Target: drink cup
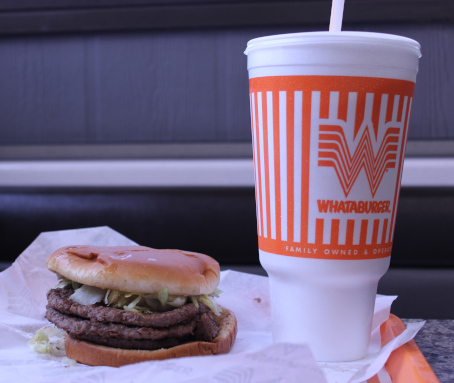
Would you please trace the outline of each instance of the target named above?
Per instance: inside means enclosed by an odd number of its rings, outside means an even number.
[[[317,361],[355,361],[367,355],[378,282],[389,266],[410,116],[420,51],[418,42],[399,36],[360,32],[312,32],[263,37],[249,41],[247,48],[254,161],[258,237],[260,262],[269,275],[271,302],[273,342],[308,343]]]

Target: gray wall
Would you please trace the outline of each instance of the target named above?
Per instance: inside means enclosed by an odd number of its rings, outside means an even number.
[[[314,25],[309,27],[258,27],[155,30],[123,33],[118,32],[77,34],[7,35],[0,38],[0,152],[2,145],[37,144],[157,143],[164,142],[226,142],[251,141],[246,60],[243,51],[248,40],[258,36],[297,31],[326,29],[326,25]],[[398,34],[413,38],[421,42],[423,55],[421,59],[411,123],[410,139],[454,139],[454,23],[379,23],[346,25],[344,29],[377,31]]]

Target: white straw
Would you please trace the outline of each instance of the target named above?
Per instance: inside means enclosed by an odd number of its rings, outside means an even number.
[[[344,5],[345,0],[332,0],[332,6],[330,23],[329,30],[331,32],[340,32],[342,28],[342,24]]]

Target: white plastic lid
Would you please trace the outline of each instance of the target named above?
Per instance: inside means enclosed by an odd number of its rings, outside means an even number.
[[[364,32],[307,32],[260,37],[249,41],[245,53],[248,57],[247,64],[250,79],[254,77],[285,75],[336,75],[392,78],[406,80],[415,82],[418,69],[418,63],[421,56],[419,43],[409,38],[388,34]]]
[[[244,53],[247,55],[253,50],[279,46],[289,46],[315,44],[319,45],[322,44],[369,44],[392,45],[401,49],[407,49],[414,52],[419,59],[421,57],[420,44],[416,41],[412,39],[396,35],[380,33],[364,32],[350,32],[346,31],[338,32],[308,32],[285,34],[260,37],[251,40],[247,43],[247,47]]]

